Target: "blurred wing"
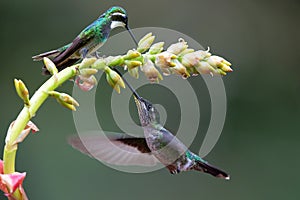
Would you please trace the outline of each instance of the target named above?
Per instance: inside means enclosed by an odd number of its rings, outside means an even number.
[[[108,136],[101,134],[87,134],[83,137],[73,136],[68,139],[69,143],[74,148],[80,151],[85,154],[110,164],[117,165],[128,166],[132,165],[141,166],[153,166],[160,162],[152,155],[150,150],[146,142],[145,138],[138,138],[123,134],[110,133]]]

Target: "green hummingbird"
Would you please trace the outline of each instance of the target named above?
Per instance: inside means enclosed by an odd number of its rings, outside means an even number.
[[[119,27],[123,27],[127,29],[136,44],[138,44],[133,34],[128,26],[128,19],[126,11],[122,7],[114,6],[109,9],[93,22],[79,33],[79,35],[70,43],[58,49],[43,53],[32,57],[34,61],[42,60],[44,56],[45,57],[52,58],[53,63],[55,64],[59,71],[75,63],[83,58],[87,56],[92,55],[106,42],[109,36],[112,29]],[[50,74],[45,67],[43,67],[43,74]]]
[[[88,155],[95,157],[110,164],[121,165],[135,165],[150,166],[160,162],[168,169],[171,174],[176,174],[185,171],[195,170],[207,173],[219,178],[230,180],[229,174],[213,166],[199,156],[190,151],[182,142],[160,124],[160,119],[158,111],[151,102],[139,96],[135,90],[131,87],[127,81],[123,78],[124,81],[133,93],[139,116],[140,121],[144,131],[144,137],[135,137],[122,133],[123,134],[110,133],[104,140],[104,137],[95,135],[77,138],[79,137],[70,137],[69,142],[73,147]],[[90,148],[87,149],[84,144],[88,145]]]

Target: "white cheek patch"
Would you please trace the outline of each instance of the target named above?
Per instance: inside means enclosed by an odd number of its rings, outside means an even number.
[[[123,27],[126,25],[122,22],[118,21],[112,21],[110,28],[113,29],[117,27]]]

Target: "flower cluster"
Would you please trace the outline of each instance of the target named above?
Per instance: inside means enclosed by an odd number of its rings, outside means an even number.
[[[187,42],[180,38],[177,43],[173,44],[168,47],[166,51],[163,51],[163,47],[164,43],[161,42],[151,45],[154,40],[154,36],[150,33],[141,39],[142,43],[140,42],[139,44],[145,47],[149,47],[149,51],[143,57],[149,58],[156,67],[160,68],[164,75],[176,74],[181,76],[186,79],[192,75],[205,74],[209,74],[213,75],[215,74],[226,75],[226,72],[231,72],[230,63],[224,59],[218,56],[212,56],[209,50],[205,51],[201,50],[195,51],[194,49],[188,48]],[[144,70],[145,74],[151,82],[158,81],[160,76],[159,72],[154,68],[150,70]],[[141,67],[142,72],[144,66],[150,64],[145,62]],[[153,79],[153,74],[157,74],[156,79]],[[148,49],[143,48],[144,51],[147,51]]]
[[[221,75],[226,75],[227,72],[232,72],[231,64],[223,58],[212,54],[207,50],[196,50],[189,48],[187,42],[180,38],[177,43],[170,45],[164,52],[164,42],[153,43],[156,37],[149,33],[142,38],[139,42],[136,50],[129,50],[126,55],[112,56],[96,59],[92,58],[84,59],[83,62],[91,65],[84,65],[92,69],[103,70],[106,74],[107,81],[119,94],[120,90],[120,87],[125,87],[122,78],[110,68],[122,66],[124,70],[128,70],[129,74],[135,78],[139,78],[139,69],[142,71],[151,83],[158,82],[163,79],[161,73],[166,76],[172,74],[176,74],[186,78],[200,74]],[[95,85],[95,80],[91,82]]]

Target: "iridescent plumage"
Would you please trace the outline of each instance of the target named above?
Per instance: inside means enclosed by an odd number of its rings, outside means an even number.
[[[58,69],[59,71],[75,63],[85,57],[91,55],[97,51],[107,40],[109,36],[111,30],[118,27],[125,27],[129,32],[135,41],[135,39],[128,27],[128,20],[126,11],[122,8],[116,6],[109,9],[104,13],[97,19],[83,30],[79,34],[71,43],[64,46],[55,50],[40,54],[32,57],[34,61],[43,59],[43,57],[47,57],[52,58],[52,60]],[[44,74],[49,74],[49,73],[44,66],[43,70]]]
[[[82,137],[81,138],[75,137],[70,138],[69,143],[75,148],[86,154],[90,155],[110,164],[121,165],[134,165],[151,166],[159,162],[165,165],[172,175],[184,171],[195,170],[207,173],[219,178],[229,179],[229,175],[225,172],[211,165],[200,157],[192,152],[177,138],[160,124],[159,116],[158,112],[151,102],[139,96],[128,83],[124,78],[124,80],[128,87],[132,90],[138,110],[140,121],[144,131],[144,138],[138,138],[130,136],[126,134],[117,134],[111,133],[106,137],[100,136],[98,135]]]

